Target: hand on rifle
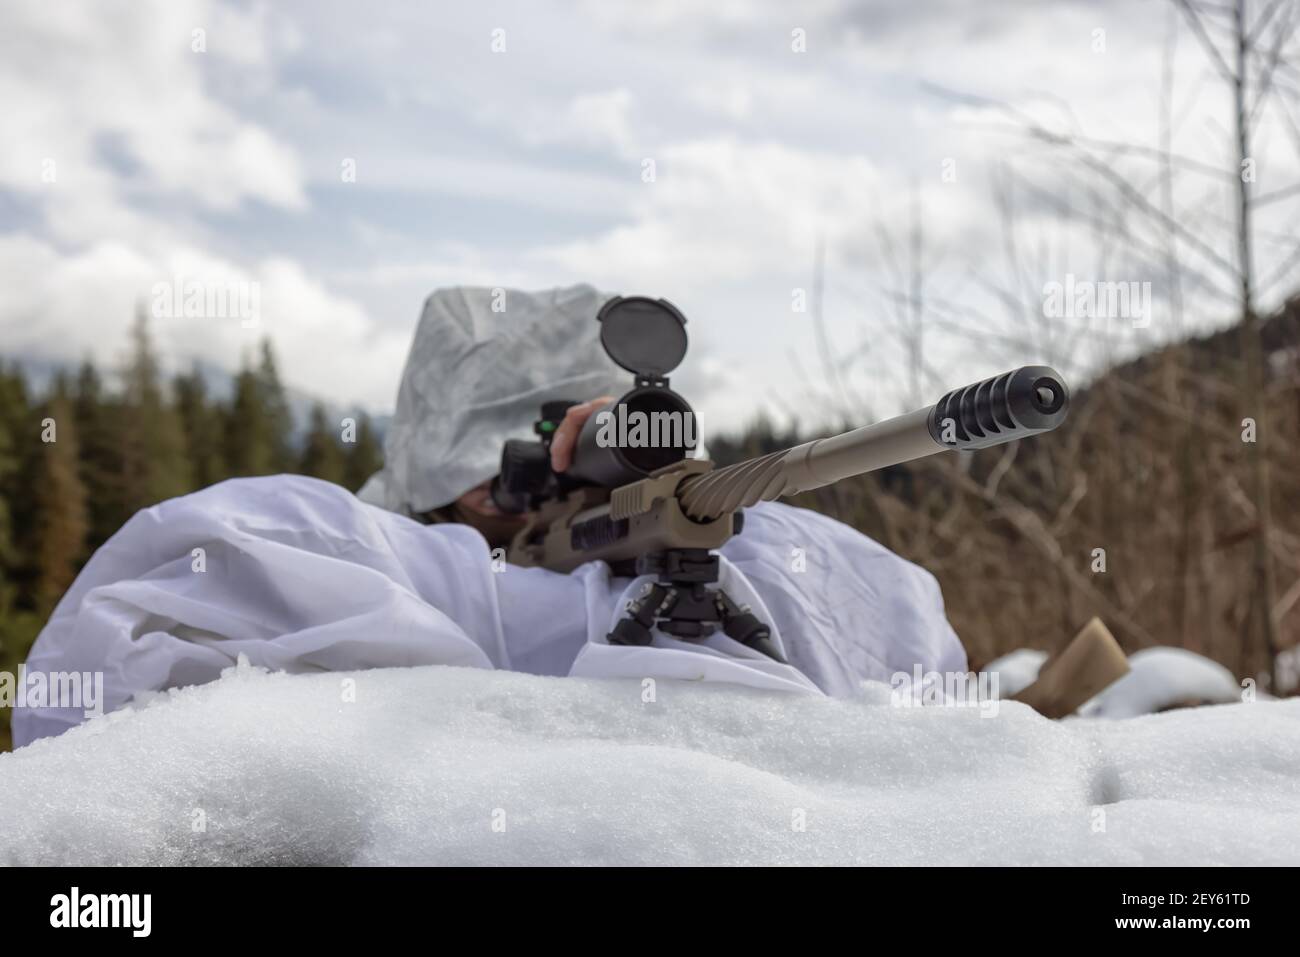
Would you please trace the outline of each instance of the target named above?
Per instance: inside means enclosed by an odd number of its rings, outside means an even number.
[[[552,438],[550,449],[552,469],[558,473],[566,471],[572,463],[574,448],[578,437],[585,423],[597,410],[615,399],[611,396],[602,396],[569,408]]]

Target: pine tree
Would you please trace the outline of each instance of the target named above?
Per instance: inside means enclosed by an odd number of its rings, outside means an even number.
[[[369,416],[364,413],[358,413],[355,441],[346,444],[346,458],[342,484],[354,492],[358,491],[374,473],[382,467],[383,457],[379,442]]]
[[[298,471],[304,474],[339,484],[343,483],[345,468],[345,457],[336,435],[327,419],[324,407],[319,402],[312,407],[309,426]]]
[[[22,466],[25,456],[25,449],[21,440],[23,429],[32,421],[25,381],[20,370],[16,366],[12,371],[0,366],[0,618],[7,615],[16,596],[16,582],[19,571],[19,551],[16,547],[18,530],[15,525],[15,517],[21,510],[19,493],[22,486]]]
[[[88,524],[87,545],[89,551],[106,541],[131,514],[123,485],[123,424],[121,402],[104,394],[101,377],[92,362],[86,360],[77,374],[73,413],[80,454],[80,477],[88,495]]]
[[[24,587],[30,576],[31,557],[24,545],[28,539],[22,537],[30,523],[32,509],[27,494],[26,462],[30,448],[40,441],[32,426],[41,419],[29,401],[25,379],[19,367],[7,369],[0,365],[0,670],[12,673],[24,659],[43,621],[28,608],[32,604],[30,590]],[[10,708],[0,708],[0,752],[9,748]]]
[[[230,406],[225,416],[223,449],[226,469],[230,476],[251,476],[271,474],[271,446],[265,408],[262,401],[262,390],[256,374],[245,367],[236,377]]]
[[[29,469],[29,499],[32,515],[30,534],[25,546],[33,564],[32,594],[35,606],[42,614],[48,613],[74,579],[84,555],[88,528],[87,493],[80,476],[80,458],[73,405],[66,383],[58,382],[51,398],[41,408],[41,441],[35,446]]]
[[[188,375],[179,375],[174,379],[173,388],[177,412],[184,436],[187,455],[195,488],[204,488],[226,478],[223,456],[223,425],[220,407],[208,400],[206,383],[197,364]]]
[[[182,426],[174,408],[165,401],[160,381],[160,368],[149,336],[146,313],[139,311],[132,333],[132,352],[123,376],[122,441],[123,460],[122,477],[124,494],[122,504],[131,514],[140,509],[188,492],[193,485]]]
[[[15,500],[9,493],[11,478],[18,469],[14,436],[5,417],[0,420],[0,613],[7,609],[11,595],[8,586],[8,571],[14,561],[13,534],[11,515],[11,503]]]
[[[259,366],[256,375],[261,394],[269,446],[270,468],[273,472],[291,472],[296,462],[293,446],[294,423],[286,392],[279,376],[269,339],[263,339]]]
[[[31,556],[26,550],[32,523],[30,503],[31,477],[29,473],[35,447],[39,446],[39,424],[42,418],[38,405],[30,398],[24,374],[16,367],[0,376],[0,418],[9,437],[10,450],[4,476],[0,484],[7,506],[7,537],[10,550],[4,565],[4,576],[6,584],[19,604],[30,596]]]

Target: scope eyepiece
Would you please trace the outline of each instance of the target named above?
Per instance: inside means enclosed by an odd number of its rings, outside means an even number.
[[[535,499],[545,494],[555,480],[551,470],[549,443],[517,439],[506,440],[502,450],[500,471],[489,486],[492,502],[503,512],[517,514],[527,511]]]

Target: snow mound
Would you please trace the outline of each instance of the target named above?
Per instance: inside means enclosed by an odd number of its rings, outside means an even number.
[[[1184,649],[1171,647],[1153,647],[1136,652],[1128,658],[1131,671],[1081,707],[1079,713],[1087,717],[1110,718],[1130,718],[1190,704],[1226,704],[1241,701],[1243,690],[1229,670],[1211,659]],[[998,673],[1000,697],[1011,698],[1034,681],[1048,657],[1047,652],[1031,649],[1019,649],[990,662],[984,669],[985,673]]]
[[[1169,647],[1155,647],[1138,651],[1129,657],[1130,672],[1083,706],[1079,711],[1091,717],[1123,718],[1152,713],[1189,703],[1225,704],[1240,701],[1243,689],[1228,669],[1208,658],[1184,649]]]
[[[206,686],[180,689],[0,758],[0,863],[13,864],[921,864],[1298,864],[1300,855],[1300,700],[1182,710],[1123,722],[1080,720],[1054,724],[1014,701],[987,708],[894,706],[888,686],[870,683],[850,701],[684,682],[599,681],[442,667],[292,676],[243,667]]]

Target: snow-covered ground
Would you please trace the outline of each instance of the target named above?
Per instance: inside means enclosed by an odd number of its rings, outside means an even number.
[[[886,685],[870,685],[852,701],[680,682],[658,682],[652,701],[640,682],[542,678],[503,672],[427,667],[293,677],[241,667],[212,685],[180,690],[0,758],[0,862],[15,864],[295,863],[299,864],[634,863],[1105,864],[1300,864],[1300,700],[1223,705],[1122,720],[1049,721],[1016,702],[981,708],[894,706]]]

